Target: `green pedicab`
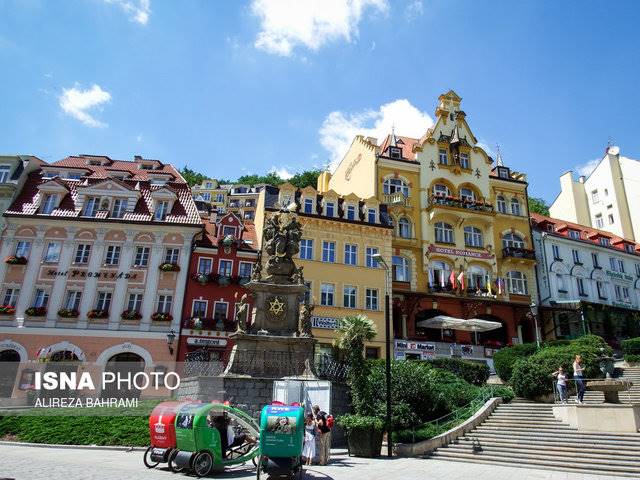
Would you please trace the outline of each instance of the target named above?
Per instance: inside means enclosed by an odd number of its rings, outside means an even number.
[[[302,406],[270,405],[264,407],[261,413],[260,428],[260,445],[261,455],[258,462],[257,479],[264,478],[263,474],[271,478],[275,477],[300,478],[304,476],[302,457],[305,427],[304,422],[304,410]]]
[[[179,452],[170,459],[169,466],[173,472],[191,470],[199,477],[208,475],[214,471],[222,471],[226,467],[245,463],[254,460],[260,451],[259,446],[256,440],[258,433],[258,426],[252,418],[241,410],[225,404],[215,403],[208,404],[187,404],[179,410],[175,420],[176,445]]]

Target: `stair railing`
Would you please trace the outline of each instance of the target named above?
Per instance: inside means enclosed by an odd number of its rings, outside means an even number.
[[[631,404],[631,390],[633,386],[633,382],[627,381],[619,377],[614,379],[624,381],[625,388],[619,392],[619,396],[620,400],[626,400]],[[573,378],[569,379],[566,379],[567,385],[567,403],[569,402],[570,396],[577,395],[577,379]],[[554,403],[562,403],[562,399],[560,398],[560,394],[557,387],[557,379],[551,379],[552,389],[554,396]],[[590,390],[587,386],[587,382],[592,381],[603,381],[603,377],[597,377],[595,378],[586,378],[580,379],[585,383],[586,392],[595,392],[599,390]]]

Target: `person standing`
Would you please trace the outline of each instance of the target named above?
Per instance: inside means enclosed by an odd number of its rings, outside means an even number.
[[[303,449],[302,456],[304,461],[307,466],[311,465],[313,460],[316,455],[316,435],[318,430],[317,428],[316,421],[313,414],[309,413],[305,419],[305,429]]]
[[[560,366],[557,371],[552,374],[553,376],[557,378],[557,386],[556,386],[560,399],[561,403],[566,404],[567,402],[567,378],[565,373],[563,367]]]
[[[318,451],[319,461],[319,465],[327,465],[330,459],[331,437],[331,428],[329,424],[329,415],[325,412],[320,410],[319,405],[314,405],[312,409],[315,417],[319,433]]]
[[[574,379],[576,383],[577,391],[577,397],[576,401],[580,404],[584,403],[584,396],[586,389],[584,381],[584,377],[583,373],[584,369],[581,355],[576,355],[573,365]]]

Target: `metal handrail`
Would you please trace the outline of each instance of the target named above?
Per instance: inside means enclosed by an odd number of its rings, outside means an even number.
[[[623,394],[627,393],[626,399],[631,401],[631,389],[634,385],[631,381],[623,379],[619,377],[614,377],[613,380],[621,380],[625,386],[624,390],[619,391],[619,396],[624,400]],[[557,379],[552,379],[552,390],[554,394],[554,403],[562,403],[557,387]],[[573,392],[577,393],[577,380],[574,376],[573,378],[566,378],[567,383],[571,382],[574,384],[571,390],[567,384],[567,395]],[[599,391],[597,390],[589,390],[586,382],[593,381],[602,381],[607,379],[603,377],[595,377],[593,378],[581,378],[580,380],[584,382],[586,391]]]

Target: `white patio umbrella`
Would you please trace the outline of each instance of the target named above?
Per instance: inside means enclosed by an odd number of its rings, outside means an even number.
[[[464,319],[443,315],[437,315],[437,316],[417,322],[417,326],[425,328],[436,328],[457,330],[474,332],[475,338],[475,342],[477,345],[477,333],[489,331],[501,328],[502,324],[499,322],[475,318],[469,319]]]

